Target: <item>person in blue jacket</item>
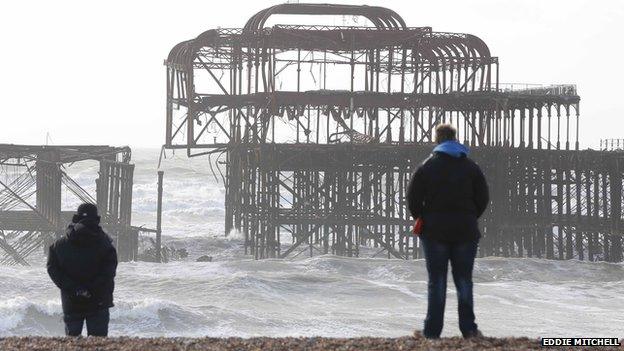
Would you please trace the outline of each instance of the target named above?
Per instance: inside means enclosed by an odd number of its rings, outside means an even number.
[[[443,327],[444,312],[446,296],[448,262],[451,262],[453,280],[456,287],[458,299],[459,327],[464,338],[482,336],[475,322],[473,295],[472,273],[479,240],[481,236],[478,226],[478,218],[484,213],[489,201],[488,187],[485,177],[478,165],[468,157],[469,149],[457,141],[455,128],[448,124],[441,124],[435,128],[435,140],[438,145],[433,149],[433,153],[421,164],[413,175],[408,187],[407,200],[410,213],[414,219],[421,218],[423,223],[420,238],[425,256],[428,275],[428,304],[427,313],[424,323],[423,335],[428,338],[439,338]]]

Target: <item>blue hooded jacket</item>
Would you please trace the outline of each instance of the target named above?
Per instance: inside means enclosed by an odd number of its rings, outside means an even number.
[[[422,218],[423,225],[421,234],[423,238],[430,238],[443,242],[454,243],[478,240],[481,235],[478,225],[478,218],[483,215],[489,202],[489,193],[485,177],[478,165],[467,157],[468,153],[468,148],[456,141],[446,141],[435,147],[433,154],[421,164],[413,175],[408,187],[407,196],[408,208],[413,218]]]
[[[444,153],[456,158],[464,157],[468,156],[469,150],[467,147],[457,141],[453,140],[451,141],[446,141],[441,143],[434,148],[432,152],[439,152]]]

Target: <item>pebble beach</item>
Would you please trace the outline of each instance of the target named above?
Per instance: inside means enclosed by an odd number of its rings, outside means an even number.
[[[125,351],[142,351],[146,350],[155,351],[213,351],[230,350],[234,351],[259,350],[291,351],[302,350],[310,351],[331,350],[457,350],[564,350],[570,348],[560,347],[542,347],[539,340],[524,337],[504,338],[483,337],[466,340],[460,337],[444,338],[436,340],[427,340],[419,334],[397,338],[376,338],[372,337],[352,338],[327,338],[317,337],[295,338],[270,338],[266,337],[248,338],[132,338],[126,337],[104,338],[91,337],[75,338],[20,337],[0,338],[0,350],[7,351],[15,351],[30,350],[34,351],[55,350],[70,351],[87,350],[110,351],[114,350]],[[617,347],[600,347],[599,350],[624,350],[624,346]],[[586,349],[577,346],[576,350]]]

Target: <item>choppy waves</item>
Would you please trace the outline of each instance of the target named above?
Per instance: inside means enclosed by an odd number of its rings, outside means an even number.
[[[124,263],[120,265],[117,282],[116,305],[111,312],[111,332],[116,335],[167,336],[252,336],[262,335],[283,336],[303,335],[348,336],[374,335],[397,336],[409,334],[414,328],[421,328],[426,306],[426,271],[423,260],[409,261],[378,259],[358,259],[329,256],[321,256],[296,260],[275,260],[255,261],[245,258],[226,259],[210,263],[176,262],[162,265],[151,263]],[[488,334],[497,336],[518,335],[621,335],[623,318],[619,306],[624,306],[624,266],[619,264],[522,259],[478,258],[475,270],[475,300],[478,323]],[[3,299],[0,303],[0,335],[62,335],[61,315],[57,292],[42,273],[27,279],[16,276],[16,268],[1,267],[0,276],[13,290],[1,292]],[[444,335],[457,335],[456,301],[450,278]],[[30,293],[27,287],[34,283],[42,290]],[[224,239],[224,247],[233,241]],[[581,313],[584,322],[579,324]]]
[[[116,307],[111,310],[111,334],[141,336],[285,336],[312,335],[346,337],[367,335],[386,336],[407,335],[421,326],[426,310],[427,277],[424,262],[379,258],[345,258],[326,255],[309,258],[255,261],[244,254],[240,232],[223,236],[223,186],[216,182],[205,160],[177,158],[165,161],[164,241],[167,245],[188,249],[188,261],[162,264],[140,262],[119,264],[115,297]],[[487,334],[495,336],[624,336],[624,264],[489,257],[477,259],[474,272],[475,305],[478,326]],[[39,256],[30,267],[0,267],[0,336],[19,335],[63,335],[59,294],[45,273],[43,258]],[[133,223],[152,227],[155,220],[157,151],[140,151],[133,154],[136,163]],[[443,336],[458,335],[455,294],[450,276]],[[89,174],[98,170],[92,165],[72,172],[83,186],[88,187],[93,180]],[[213,255],[214,262],[193,262],[200,255]]]

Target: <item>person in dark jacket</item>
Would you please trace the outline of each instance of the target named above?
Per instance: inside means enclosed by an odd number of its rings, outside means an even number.
[[[442,124],[436,127],[436,141],[438,145],[433,149],[433,153],[422,163],[413,175],[408,188],[407,198],[409,210],[413,218],[421,218],[423,223],[420,238],[425,256],[428,275],[428,307],[424,325],[423,335],[428,338],[439,338],[442,331],[445,305],[448,262],[451,262],[453,279],[456,287],[458,299],[459,327],[464,338],[482,336],[475,322],[473,295],[472,273],[479,240],[481,236],[477,221],[484,212],[489,201],[488,187],[484,176],[478,165],[468,158],[468,148],[456,141],[456,131],[452,125]]]
[[[79,206],[77,211],[67,228],[66,235],[58,239],[49,249],[47,268],[49,275],[54,283],[61,290],[61,294],[66,336],[78,336],[82,334],[83,325],[86,319],[87,333],[91,336],[108,336],[109,308],[114,306],[113,301],[114,280],[117,264],[117,254],[111,239],[100,227],[100,219],[95,204],[85,203]]]

